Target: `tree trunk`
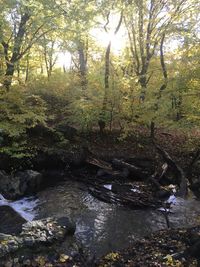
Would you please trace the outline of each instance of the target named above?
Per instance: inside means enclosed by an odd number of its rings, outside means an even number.
[[[146,73],[148,72],[146,71],[142,71],[140,75],[139,82],[139,83],[141,87],[140,100],[139,98],[141,104],[142,103],[144,102],[147,89],[147,82],[148,84]]]
[[[27,83],[29,76],[29,55],[27,55],[26,62],[26,66],[25,79],[25,83]]]
[[[87,76],[86,78],[87,72],[87,62],[86,57],[84,51],[84,45],[81,41],[78,48],[79,60],[80,75],[81,79],[81,85],[84,91],[87,87]]]
[[[15,66],[23,55],[21,52],[21,49],[23,41],[24,36],[26,32],[26,25],[30,18],[30,14],[26,13],[24,13],[21,17],[21,18],[18,31],[16,34],[16,36],[14,38],[14,44],[11,53],[11,57],[9,57],[9,44],[4,41],[1,41],[2,46],[3,44],[4,51],[4,55],[6,62],[6,67],[5,79],[3,84],[7,91],[9,91],[10,85],[11,87],[12,80],[15,70]]]
[[[100,128],[100,134],[102,134],[104,129],[106,125],[106,117],[105,119],[107,106],[108,98],[109,83],[110,71],[110,60],[111,44],[111,40],[110,40],[106,50],[105,59],[105,69],[104,86],[105,91],[104,92],[104,96],[102,110],[100,115],[99,122],[98,121]],[[120,18],[117,26],[114,32],[114,34],[115,36],[118,32],[121,26],[123,18],[123,11],[121,11]],[[109,23],[109,12],[107,19],[108,23]],[[107,31],[106,25],[105,25],[104,29],[105,27],[106,33]]]
[[[150,138],[153,139],[154,139],[155,135],[155,122],[153,121],[151,121],[150,130]]]
[[[5,64],[7,65],[5,76],[3,84],[7,91],[9,91],[10,85],[11,87],[12,80],[14,73],[15,69],[14,64],[9,63]]]

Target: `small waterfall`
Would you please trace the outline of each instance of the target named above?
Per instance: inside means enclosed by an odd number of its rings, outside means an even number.
[[[25,219],[28,221],[32,221],[35,218],[36,214],[35,209],[38,203],[38,201],[36,198],[30,197],[26,197],[22,199],[14,201],[9,200],[5,199],[0,193],[0,206],[9,206],[11,207],[19,214]]]
[[[6,200],[2,195],[1,193],[0,195],[0,206],[7,205],[9,205],[9,200]]]

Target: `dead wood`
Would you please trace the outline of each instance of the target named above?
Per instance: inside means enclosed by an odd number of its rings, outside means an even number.
[[[177,195],[183,197],[184,199],[187,195],[188,190],[187,183],[187,179],[185,173],[181,167],[174,161],[168,153],[167,151],[166,151],[157,144],[154,142],[153,142],[158,152],[159,152],[166,162],[173,170],[179,182],[179,193],[178,191]]]
[[[165,162],[162,166],[162,171],[159,177],[158,176],[158,181],[160,181],[166,173],[168,169],[168,164],[166,163]]]
[[[105,161],[98,159],[90,157],[89,156],[86,160],[86,162],[90,164],[98,167],[105,170],[113,172],[112,171],[112,165]]]
[[[140,168],[132,164],[127,163],[122,160],[116,159],[115,158],[112,162],[113,167],[119,169],[127,169],[130,173],[131,174],[136,177],[142,180],[145,180],[143,179],[147,178],[148,173]]]

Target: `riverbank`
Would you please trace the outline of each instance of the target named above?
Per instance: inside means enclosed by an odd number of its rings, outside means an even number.
[[[166,158],[159,154],[155,145],[149,138],[147,133],[143,132],[121,141],[118,134],[109,134],[100,137],[97,133],[92,133],[88,136],[79,136],[69,145],[71,149],[67,150],[67,146],[63,148],[40,147],[38,155],[32,161],[34,169],[42,180],[42,187],[33,187],[34,191],[41,200],[38,206],[40,210],[40,219],[54,215],[58,217],[66,214],[77,222],[78,228],[76,235],[83,239],[83,245],[87,247],[87,242],[92,247],[94,243],[89,239],[98,240],[106,232],[106,242],[99,243],[99,249],[96,244],[95,251],[100,250],[100,246],[108,246],[104,252],[117,251],[99,261],[106,266],[125,266],[130,260],[134,265],[127,266],[139,266],[136,258],[137,251],[131,252],[131,249],[127,249],[128,259],[124,256],[126,252],[117,250],[126,247],[135,240],[135,233],[132,228],[137,227],[137,232],[142,232],[145,227],[149,228],[151,219],[155,226],[153,231],[166,228],[168,219],[173,228],[173,218],[171,221],[171,202],[168,206],[164,205],[169,196],[174,194],[174,190],[178,192],[181,180],[177,180],[177,176],[170,161],[166,163]],[[164,150],[168,152],[173,161],[180,165],[184,172],[191,175],[187,178],[193,177],[190,187],[197,196],[199,191],[198,184],[199,165],[198,158],[193,163],[197,151],[188,144],[183,147],[183,142],[191,142],[186,136],[163,132],[157,135],[156,143]],[[30,265],[26,265],[23,258],[15,261],[16,266],[37,266],[37,258],[42,257],[43,266],[74,266],[84,266],[82,262],[87,261],[88,266],[93,266],[96,261],[88,257],[86,253],[78,250],[75,257],[67,253],[63,245],[63,250],[54,253],[53,259],[49,260],[46,254],[41,252],[31,258],[29,254],[25,256]],[[84,187],[85,193],[82,199],[80,191],[73,188],[72,184],[66,182],[78,183],[80,187]],[[122,221],[124,225],[120,231],[120,235],[117,235],[117,227],[121,227]],[[182,207],[178,206],[173,217],[180,216],[176,211]],[[156,217],[151,217],[152,209],[157,213]],[[143,251],[147,243],[151,248],[151,244],[145,241],[143,245]],[[156,258],[161,267],[165,263]],[[195,221],[190,224],[186,222],[185,226],[194,225]],[[139,243],[133,243],[136,248],[140,247]],[[153,241],[159,244],[159,237]],[[20,176],[11,174],[13,179]],[[116,240],[113,236],[113,230],[117,236]],[[169,234],[174,234],[173,230],[169,230]],[[52,248],[48,248],[48,253],[52,252]],[[152,263],[148,266],[160,266]],[[23,177],[27,170],[22,170]],[[121,235],[128,235],[124,240]],[[147,223],[143,228],[141,222]],[[108,243],[115,244],[109,248]],[[137,219],[136,207],[139,211]],[[138,234],[138,239],[144,236]],[[162,221],[159,226],[158,218]],[[175,264],[172,258],[171,265]],[[188,246],[183,244],[184,249]],[[114,261],[109,263],[110,258]],[[144,256],[137,254],[140,258]],[[69,186],[69,191],[65,190]],[[158,209],[163,209],[164,213]],[[82,208],[77,207],[74,203]],[[192,142],[195,142],[195,137]],[[61,181],[64,181],[64,186]]]
[[[150,267],[160,266],[164,267],[168,266],[185,267],[195,267],[199,266],[200,262],[200,257],[199,253],[200,245],[200,226],[189,228],[190,229],[182,228],[176,229],[162,230],[152,234],[149,236],[134,243],[125,250],[121,251],[112,252],[108,254],[100,260],[97,266],[106,267],[110,266],[115,267],[119,266],[128,267]]]

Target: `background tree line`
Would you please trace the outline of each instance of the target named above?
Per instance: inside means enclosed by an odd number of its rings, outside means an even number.
[[[111,130],[119,128],[126,137],[138,125],[148,127],[154,135],[154,126],[190,129],[199,125],[200,52],[199,45],[200,38],[199,31],[199,2],[195,0],[98,0],[28,0],[12,0],[6,1],[0,0],[0,78],[1,82],[0,93],[0,125],[2,145],[1,150],[8,153],[21,150],[27,144],[26,135],[28,129],[40,124],[53,127],[63,122],[75,126],[80,130],[87,131],[97,127],[103,132],[105,128]],[[123,33],[121,50],[116,53],[113,49],[115,38],[121,31]],[[94,33],[112,36],[104,46],[99,42]],[[66,64],[58,64],[61,57],[66,58]]]

